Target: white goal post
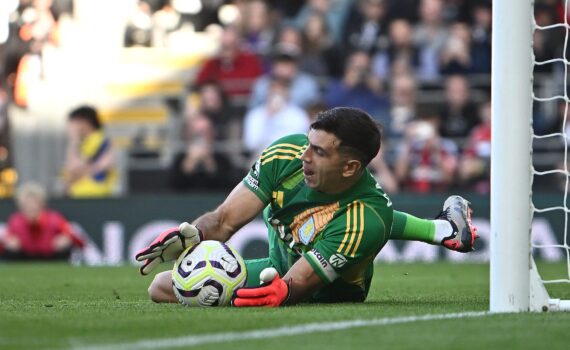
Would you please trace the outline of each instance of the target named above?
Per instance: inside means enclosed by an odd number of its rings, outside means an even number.
[[[570,310],[570,301],[550,298],[539,275],[532,257],[531,232],[531,222],[534,211],[532,200],[532,183],[535,172],[532,165],[532,107],[534,98],[532,81],[533,71],[534,59],[532,46],[533,32],[536,28],[534,20],[533,1],[529,0],[493,0],[492,63],[492,116],[491,191],[490,293],[490,312],[546,311],[551,310]],[[556,96],[545,100],[564,99],[568,103],[567,93],[562,96]],[[563,62],[567,73],[567,59],[553,60]],[[569,33],[567,19],[562,25]],[[552,172],[561,172],[568,176],[567,171],[556,170]],[[550,209],[557,210],[568,210],[563,207]]]

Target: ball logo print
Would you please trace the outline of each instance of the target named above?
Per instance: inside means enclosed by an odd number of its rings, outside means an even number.
[[[172,283],[174,294],[181,303],[187,306],[219,306],[228,305],[235,290],[245,285],[247,275],[244,261],[240,255],[232,248],[223,243],[216,241],[204,241],[198,244],[188,248],[182,253],[174,265],[172,272]]]
[[[335,254],[330,257],[329,261],[332,266],[336,268],[339,268],[345,265],[347,261],[345,257],[343,255],[339,254]]]

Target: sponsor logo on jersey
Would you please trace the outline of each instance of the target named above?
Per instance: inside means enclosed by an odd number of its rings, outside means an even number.
[[[313,217],[310,217],[299,229],[299,239],[303,244],[307,245],[311,242],[314,235],[316,231],[315,224]]]
[[[259,181],[251,176],[251,174],[248,174],[246,178],[246,181],[249,186],[255,190],[258,190],[259,188]]]
[[[347,260],[343,255],[337,253],[337,254],[332,255],[329,260],[330,264],[335,268],[340,268],[346,264]]]
[[[326,269],[329,265],[325,258],[321,255],[321,253],[314,249],[310,249],[312,250],[310,251],[317,259],[323,268]]]
[[[320,252],[313,248],[307,254],[310,260],[318,262],[320,266],[320,270],[319,274],[327,280],[331,282],[340,277],[333,267]]]

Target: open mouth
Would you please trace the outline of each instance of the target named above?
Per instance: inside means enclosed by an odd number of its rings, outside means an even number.
[[[303,171],[303,173],[305,177],[309,177],[315,174],[314,173],[314,172],[310,170],[304,168]]]

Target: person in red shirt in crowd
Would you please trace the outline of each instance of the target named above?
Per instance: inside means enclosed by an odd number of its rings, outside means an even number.
[[[46,197],[45,190],[39,185],[32,183],[26,183],[19,188],[16,195],[16,200],[19,211],[11,215],[8,221],[4,235],[0,240],[0,245],[4,246],[3,258],[7,260],[63,260],[68,259],[73,247],[84,248],[85,242],[75,234],[67,220],[59,213],[46,207]]]
[[[232,102],[238,105],[245,105],[250,93],[255,79],[263,73],[263,68],[261,60],[254,54],[241,50],[242,39],[238,30],[232,27],[228,27],[223,31],[218,55],[207,60],[196,75],[195,85],[199,86],[206,83],[215,82],[219,83],[222,87],[223,91],[229,96]]]
[[[428,118],[426,119],[414,121],[407,129],[404,141],[400,147],[396,161],[395,168],[395,175],[402,181],[403,189],[409,191],[420,193],[427,193],[437,191],[447,191],[453,182],[458,160],[458,152],[457,147],[453,141],[441,137],[438,133],[435,119]]]

